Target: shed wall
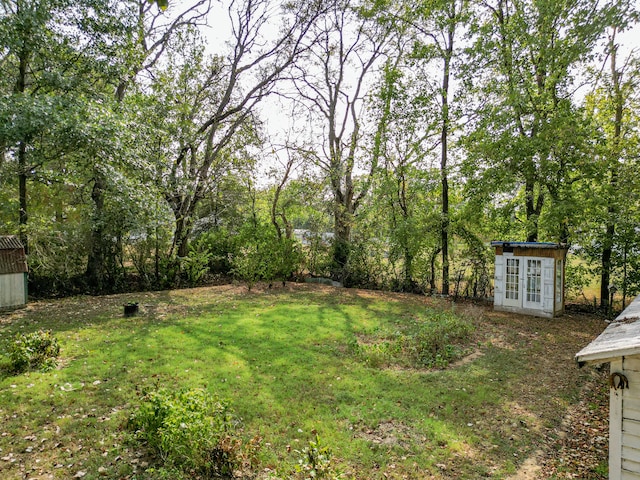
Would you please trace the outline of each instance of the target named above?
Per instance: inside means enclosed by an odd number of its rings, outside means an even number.
[[[611,389],[610,397],[610,458],[609,462],[610,474],[609,479],[632,480],[640,480],[640,354],[621,358],[611,362],[611,373],[622,373],[628,380],[628,388],[622,389]]]
[[[495,260],[494,293],[494,309],[499,310],[521,313],[552,318],[555,314],[562,313],[563,305],[555,300],[556,260],[552,257],[539,255],[527,257],[519,256],[508,252],[503,255],[496,255]],[[537,301],[527,301],[527,295],[526,260],[541,260],[540,293],[541,298]],[[507,301],[506,291],[507,287],[507,258],[521,258],[517,283],[519,284],[517,305]],[[565,251],[561,250],[562,254],[563,260]],[[559,250],[549,250],[555,253]]]
[[[26,304],[27,296],[24,273],[0,274],[0,308],[7,308],[19,306]]]

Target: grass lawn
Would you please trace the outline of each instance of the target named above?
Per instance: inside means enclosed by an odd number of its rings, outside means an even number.
[[[203,387],[231,403],[245,438],[262,437],[255,478],[290,477],[303,449],[317,436],[332,450],[332,461],[347,479],[511,478],[525,462],[536,462],[536,478],[606,478],[606,389],[603,373],[591,368],[577,369],[572,356],[605,328],[601,319],[571,313],[554,320],[499,313],[486,308],[424,297],[305,285],[290,285],[280,289],[247,291],[245,287],[229,286],[100,297],[81,297],[32,303],[25,309],[0,316],[0,351],[4,351],[15,333],[49,328],[60,339],[62,363],[53,371],[0,376],[0,479],[78,478],[137,479],[157,478],[151,471],[154,461],[126,428],[127,420],[140,402],[140,391],[158,386],[174,388]],[[452,309],[476,325],[464,359],[443,369],[413,368],[375,364],[357,354],[354,344],[384,339],[425,318],[430,310]],[[140,301],[140,315],[130,318],[122,317],[122,304],[129,301]]]

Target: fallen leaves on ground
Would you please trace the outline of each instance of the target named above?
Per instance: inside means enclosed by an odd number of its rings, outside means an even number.
[[[607,376],[608,368],[603,368],[598,371],[595,379],[585,386],[579,402],[571,407],[555,440],[550,442],[545,449],[545,454],[541,461],[543,478],[574,479],[605,480],[609,477],[606,462],[608,455],[609,402]]]

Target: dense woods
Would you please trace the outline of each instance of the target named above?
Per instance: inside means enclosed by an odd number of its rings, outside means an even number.
[[[575,292],[596,276],[600,284],[599,306],[609,308],[611,285],[624,300],[640,291],[639,53],[629,41],[639,17],[633,0],[599,3],[587,0],[426,0],[415,2],[326,0],[281,2],[268,0],[207,1],[151,3],[146,0],[0,0],[0,234],[18,234],[28,250],[32,294],[96,293],[197,284],[215,277],[274,282],[310,276],[329,277],[350,286],[474,296],[491,296],[492,259],[491,240],[564,242],[572,246],[566,281]]]

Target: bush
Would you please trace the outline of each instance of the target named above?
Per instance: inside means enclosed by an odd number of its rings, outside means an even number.
[[[403,332],[397,331],[390,335],[376,341],[364,343],[353,342],[352,349],[358,356],[370,366],[375,368],[384,366],[397,365],[414,368],[443,368],[463,354],[465,350],[464,345],[469,338],[474,328],[471,322],[450,312],[431,312],[428,318],[417,320],[406,326]]]
[[[265,277],[266,273],[266,266],[264,262],[258,244],[249,244],[251,245],[241,247],[238,254],[232,260],[232,272],[234,276],[246,282],[248,290],[251,291],[252,287],[261,279]]]
[[[303,257],[298,242],[294,239],[278,238],[268,225],[261,225],[247,229],[242,234],[242,244],[237,253],[232,259],[232,272],[234,276],[246,282],[249,291],[257,281],[263,280],[271,283],[275,281],[282,281],[283,283],[293,277],[301,268]]]
[[[229,231],[223,227],[217,227],[201,234],[196,241],[194,245],[199,249],[210,253],[209,262],[209,268],[212,273],[226,275],[231,273],[232,265],[230,259],[234,257],[238,254],[239,247],[238,236]]]
[[[180,258],[181,269],[189,286],[196,286],[200,281],[209,271],[209,262],[211,258],[211,254],[209,252],[195,248],[191,248],[187,257]]]
[[[342,275],[340,279],[343,283],[345,287],[352,287],[374,289],[383,289],[388,286],[391,275],[391,267],[386,258],[386,244],[376,239],[355,239],[348,246],[336,244],[336,248],[343,248],[342,254],[347,255],[348,259]]]
[[[302,478],[305,480],[324,479],[331,480],[339,480],[342,476],[335,468],[332,463],[332,453],[328,446],[324,445],[320,440],[316,434],[315,441],[311,440],[308,447],[304,447],[302,451],[295,451],[301,455],[295,470],[300,475],[295,478]]]
[[[26,334],[17,334],[9,348],[10,370],[15,373],[19,373],[28,370],[36,370],[47,371],[53,369],[57,364],[57,357],[61,351],[57,340],[50,331],[37,330],[39,331]]]
[[[447,366],[451,361],[460,356],[462,350],[461,346],[469,337],[474,327],[467,321],[450,313],[443,312],[434,315],[427,321],[423,323],[413,335],[404,336],[401,340],[402,350],[414,365],[443,368]]]
[[[227,403],[217,399],[204,390],[197,389],[175,392],[165,389],[160,389],[144,394],[142,403],[130,419],[130,425],[140,439],[146,441],[149,447],[158,454],[165,467],[185,472],[193,472],[205,478],[233,478],[236,472],[244,467],[246,459],[253,456],[259,442],[255,439],[246,446],[234,433],[235,427],[230,409]]]
[[[585,262],[578,258],[578,260],[568,259],[565,271],[565,288],[566,296],[575,299],[582,296],[586,299],[584,296],[584,290],[589,284],[593,278],[593,274]]]

